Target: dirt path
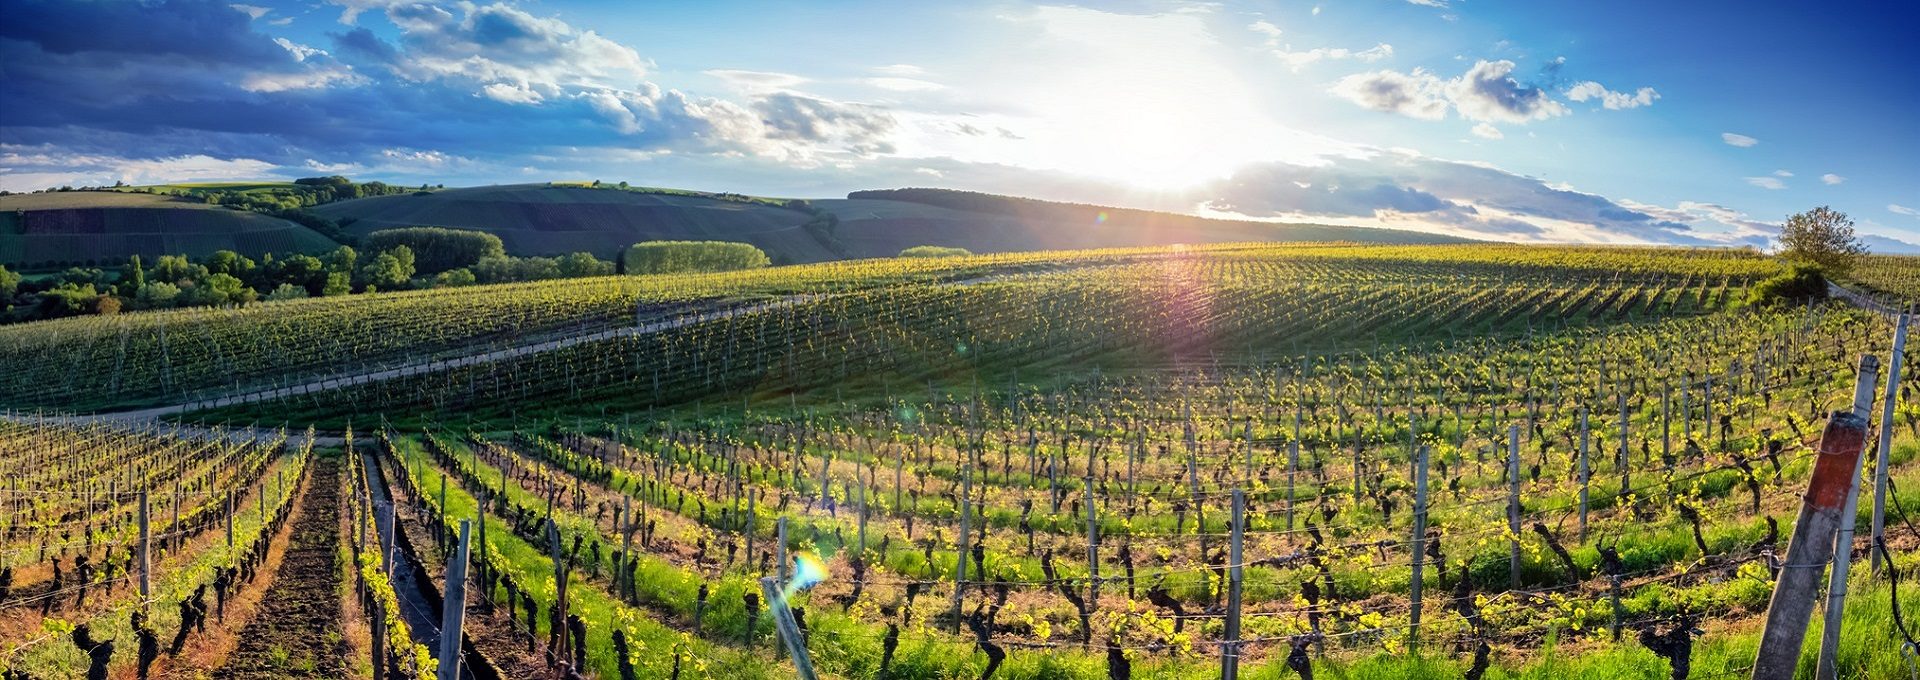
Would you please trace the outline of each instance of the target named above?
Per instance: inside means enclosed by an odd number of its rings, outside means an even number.
[[[239,646],[211,676],[217,679],[240,678],[338,678],[347,676],[347,647],[342,628],[339,601],[340,576],[335,564],[338,547],[340,457],[315,457],[313,479],[307,488],[302,512],[295,522],[285,556],[274,578],[275,586],[266,596],[252,622],[241,631]]]

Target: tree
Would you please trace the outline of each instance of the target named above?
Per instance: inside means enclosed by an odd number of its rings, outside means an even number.
[[[132,297],[146,282],[146,276],[142,261],[138,254],[130,256],[129,261],[122,273],[121,281],[122,295]]]
[[[139,308],[148,309],[162,309],[169,308],[174,306],[181,292],[180,288],[170,283],[164,282],[150,282],[140,287],[136,292],[135,301]]]
[[[937,258],[970,256],[974,254],[964,248],[926,245],[905,248],[899,253],[899,257],[906,258]]]
[[[327,254],[324,260],[326,270],[330,272],[337,272],[351,274],[357,261],[357,252],[349,246],[342,245]]]
[[[244,304],[252,302],[257,298],[257,292],[247,286],[236,277],[226,274],[211,274],[206,279],[187,291],[185,296],[189,304],[213,306],[229,304]]]
[[[361,269],[361,279],[367,287],[388,290],[400,289],[406,286],[414,274],[414,256],[411,249],[406,246],[397,246],[389,250],[382,252]]]
[[[0,298],[9,298],[15,294],[22,279],[20,274],[9,271],[4,265],[0,265]]]
[[[1826,206],[1820,206],[1808,211],[1789,216],[1783,226],[1780,239],[1783,255],[1789,260],[1817,265],[1831,278],[1845,278],[1868,251],[1855,235],[1852,220],[1844,213],[1833,210]]]
[[[650,241],[636,244],[627,249],[625,271],[630,274],[655,274],[689,272],[716,272],[765,267],[771,262],[763,251],[747,243],[708,241]]]
[[[477,280],[473,272],[468,269],[462,268],[440,273],[435,278],[434,282],[436,287],[457,287],[474,285]]]
[[[403,246],[410,248],[418,257],[417,274],[429,275],[473,265],[483,258],[505,256],[502,239],[486,232],[428,227],[416,227],[374,231],[365,238],[364,245],[372,251],[379,252]]]
[[[349,274],[341,272],[327,274],[325,283],[321,291],[321,296],[337,296],[350,294],[351,288],[351,279]]]
[[[183,281],[204,279],[209,273],[206,267],[191,263],[185,255],[163,255],[158,258],[152,271],[152,279],[178,284]]]
[[[268,278],[268,283],[285,283],[303,287],[311,295],[320,294],[327,281],[330,269],[327,264],[312,256],[303,254],[296,254],[276,263],[276,268]]]
[[[562,277],[570,278],[608,275],[613,273],[614,267],[611,263],[599,260],[590,253],[582,252],[576,252],[559,258],[558,265]]]
[[[225,274],[238,278],[244,278],[253,271],[256,265],[252,260],[236,252],[229,250],[217,250],[206,259],[205,266],[209,272],[215,274]]]
[[[305,288],[288,283],[282,283],[264,298],[268,301],[279,301],[308,298],[309,294]]]

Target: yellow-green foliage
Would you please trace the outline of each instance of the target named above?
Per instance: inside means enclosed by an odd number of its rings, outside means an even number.
[[[972,252],[964,248],[926,245],[907,248],[901,251],[898,257],[909,258],[936,258],[972,256]]]
[[[724,272],[765,267],[771,262],[764,252],[750,244],[718,241],[650,241],[632,245],[625,254],[626,270],[628,274],[657,274],[699,272]]]

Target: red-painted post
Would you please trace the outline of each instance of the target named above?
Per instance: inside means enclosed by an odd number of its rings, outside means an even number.
[[[1842,521],[1854,521],[1841,515],[1858,478],[1859,463],[1868,434],[1867,410],[1871,408],[1879,361],[1869,354],[1860,360],[1853,410],[1833,412],[1822,435],[1812,475],[1770,604],[1759,650],[1751,677],[1755,680],[1792,680],[1803,645],[1822,572],[1832,559],[1835,547],[1835,536]]]

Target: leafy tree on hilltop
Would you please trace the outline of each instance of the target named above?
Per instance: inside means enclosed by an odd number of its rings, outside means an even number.
[[[1835,278],[1845,278],[1868,251],[1855,235],[1852,220],[1844,213],[1822,206],[1790,216],[1783,226],[1780,241],[1784,256],[1791,260],[1817,265],[1825,272]]]
[[[365,285],[376,287],[381,290],[391,290],[403,288],[409,283],[415,272],[415,256],[411,248],[403,245],[382,252],[361,269],[361,279]]]
[[[9,271],[4,265],[0,265],[0,297],[10,297],[14,295],[22,278],[20,274]]]

